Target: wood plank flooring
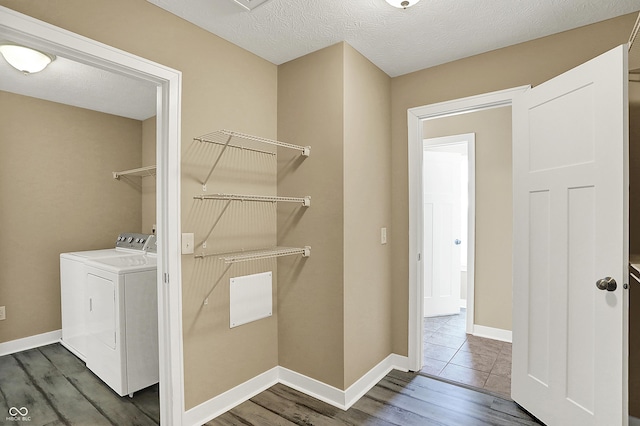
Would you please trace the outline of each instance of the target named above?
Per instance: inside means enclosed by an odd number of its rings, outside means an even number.
[[[499,396],[457,386],[417,374],[392,371],[351,408],[344,411],[280,384],[272,387],[206,424],[210,426],[249,425],[263,426],[288,425],[324,426],[343,425],[366,426],[391,425],[405,426],[442,425],[460,426],[491,425],[537,425],[536,421],[514,403]],[[89,371],[83,363],[58,343],[6,356],[0,357],[0,425],[56,426],[61,425],[96,426],[102,425],[135,426],[159,425],[158,386],[153,386],[136,393],[133,398],[119,396]],[[10,407],[27,407],[30,421],[25,422],[6,419]]]
[[[59,344],[55,344],[0,357],[0,424],[25,425],[68,425],[91,426],[109,425],[152,426],[159,424],[158,386],[153,386],[135,393],[133,398],[121,397],[114,392],[88,369],[85,364]],[[29,421],[18,421],[6,420],[10,407],[27,408]]]
[[[335,425],[400,426],[477,426],[540,425],[537,421],[511,401],[502,398],[494,394],[480,392],[423,376],[419,374],[392,371],[353,406],[349,410],[344,411],[312,398],[281,384],[276,385],[206,424],[208,426],[253,425],[306,425],[329,426]]]

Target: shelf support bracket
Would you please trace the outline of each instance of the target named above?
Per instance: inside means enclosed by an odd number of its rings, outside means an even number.
[[[225,143],[216,160],[210,170],[207,176],[202,183],[203,187],[203,191],[206,191],[206,186],[211,176],[217,165],[221,159],[226,149],[227,149],[232,138],[232,135],[228,135],[227,139]]]

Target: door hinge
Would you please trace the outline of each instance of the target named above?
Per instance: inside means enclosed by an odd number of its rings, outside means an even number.
[[[165,284],[168,284],[169,282],[169,275],[168,273],[164,273],[163,276],[163,280]]]
[[[421,261],[421,253],[418,253],[418,261]]]

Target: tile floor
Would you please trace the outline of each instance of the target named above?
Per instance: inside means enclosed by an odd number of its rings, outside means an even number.
[[[422,373],[433,376],[439,377],[497,393],[510,399],[511,375],[511,344],[508,343],[466,334],[466,310],[462,309],[459,315],[425,318],[423,339],[424,355]]]

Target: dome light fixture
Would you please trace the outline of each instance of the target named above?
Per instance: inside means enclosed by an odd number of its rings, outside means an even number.
[[[46,68],[56,57],[53,55],[44,53],[33,49],[18,45],[5,43],[6,44],[0,44],[0,53],[10,65],[26,75],[39,72]]]
[[[407,9],[407,8],[412,6],[419,2],[421,0],[386,0],[389,4],[397,8]]]

